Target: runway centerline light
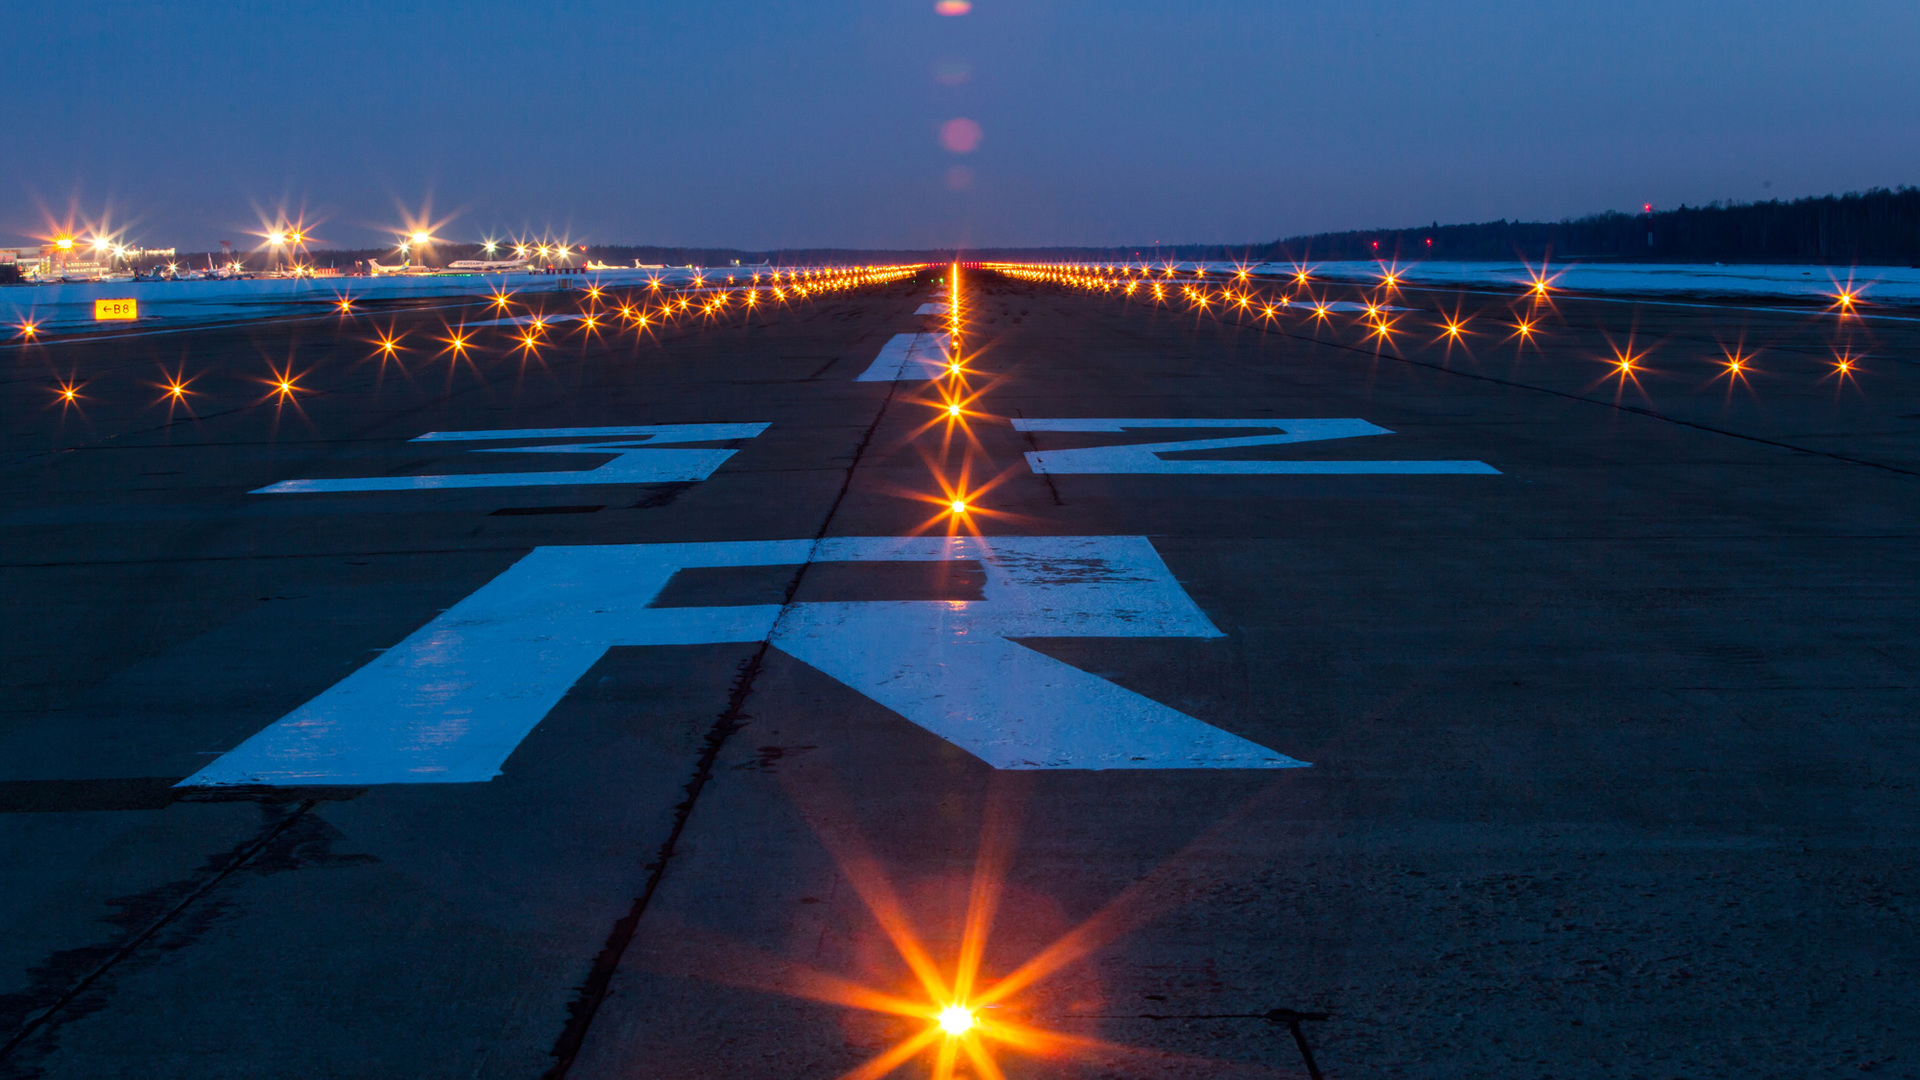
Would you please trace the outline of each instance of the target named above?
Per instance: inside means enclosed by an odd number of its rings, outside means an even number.
[[[960,1036],[973,1029],[978,1022],[972,1010],[962,1005],[954,1004],[943,1008],[938,1015],[939,1026],[944,1033],[950,1037]]]

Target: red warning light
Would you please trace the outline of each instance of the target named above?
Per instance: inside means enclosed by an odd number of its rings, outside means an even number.
[[[1650,213],[1653,211],[1653,207],[1650,202],[1643,204],[1643,212]]]

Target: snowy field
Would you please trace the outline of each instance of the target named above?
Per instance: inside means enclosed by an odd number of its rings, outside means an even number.
[[[664,285],[687,287],[700,277],[707,286],[725,285],[728,274],[744,284],[758,267],[687,268],[660,269],[619,268],[562,274],[491,274],[63,284],[0,287],[0,326],[32,323],[45,332],[95,326],[92,307],[96,299],[137,298],[143,326],[231,321],[327,310],[345,299],[357,301],[540,292],[596,284],[625,287],[657,280]],[[1695,297],[1828,301],[1847,290],[1868,305],[1920,308],[1920,268],[1874,266],[1851,269],[1815,265],[1607,264],[1548,266],[1545,271],[1554,288],[1582,293],[1681,299]],[[1541,270],[1524,262],[1430,262],[1393,266],[1397,276],[1408,283],[1526,289]],[[1365,260],[1310,263],[1260,263],[1246,268],[1261,279],[1290,278],[1303,268],[1320,281],[1378,282],[1389,265]],[[1175,263],[1178,273],[1204,268],[1209,275],[1230,278],[1240,268],[1231,262]]]
[[[1920,306],[1920,268],[1877,266],[1849,268],[1819,265],[1605,264],[1546,266],[1545,273],[1554,288],[1586,293],[1649,296],[1694,296],[1829,300],[1846,290],[1870,304]],[[1402,264],[1392,269],[1404,282],[1523,288],[1531,286],[1542,270],[1522,262],[1432,262]],[[1365,260],[1308,264],[1304,267],[1317,279],[1375,283],[1385,273],[1388,265]],[[1289,263],[1264,263],[1250,269],[1261,277],[1292,277],[1299,268]],[[1235,271],[1232,263],[1207,263],[1209,274],[1217,267],[1229,274]]]

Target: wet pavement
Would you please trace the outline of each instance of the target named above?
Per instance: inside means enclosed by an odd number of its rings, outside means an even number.
[[[530,333],[480,304],[0,349],[6,656],[0,794],[0,1077],[832,1077],[956,1069],[955,1076],[1307,1076],[1286,1009],[1326,1076],[1915,1076],[1916,705],[1920,705],[1920,330],[1821,313],[1403,291],[1380,332],[1353,286],[1317,290],[1337,311],[1164,303],[975,270],[934,269],[894,283],[764,308]],[[960,1000],[975,1027],[950,1038],[936,1020]],[[551,314],[619,303],[526,296]]]

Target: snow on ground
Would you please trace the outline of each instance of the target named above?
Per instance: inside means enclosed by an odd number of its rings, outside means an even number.
[[[1920,307],[1920,268],[1874,266],[1850,268],[1819,265],[1747,265],[1596,263],[1545,267],[1552,288],[1600,294],[1739,296],[1827,300],[1848,289],[1869,303]],[[1434,260],[1390,267],[1401,280],[1418,283],[1526,288],[1543,274],[1540,267],[1522,262],[1440,262]],[[1304,264],[1315,279],[1377,282],[1391,265],[1366,260]],[[1291,277],[1300,269],[1290,263],[1264,263],[1250,269],[1260,277]],[[1210,275],[1217,266],[1232,274],[1233,263],[1208,263]]]

